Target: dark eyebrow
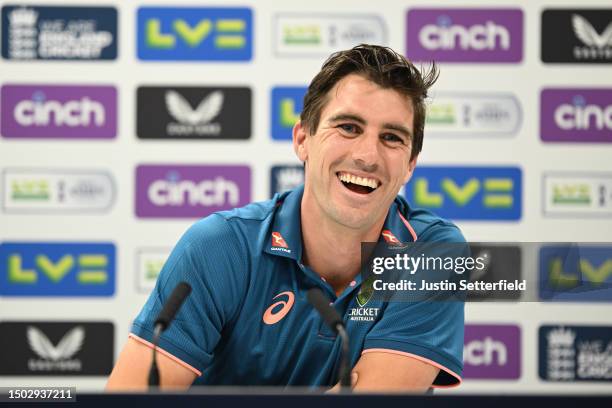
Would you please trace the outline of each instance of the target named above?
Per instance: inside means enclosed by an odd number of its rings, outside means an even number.
[[[358,115],[352,114],[339,114],[329,118],[328,122],[336,122],[344,120],[351,120],[363,125],[366,125],[367,123],[365,119]],[[409,139],[413,138],[412,137],[412,132],[407,128],[399,124],[389,123],[383,123],[383,129],[387,129],[396,131],[402,134]]]
[[[351,120],[359,123],[363,125],[367,124],[366,123],[365,119],[364,119],[360,116],[352,114],[339,114],[332,117],[327,121],[331,122],[335,122],[345,120]]]

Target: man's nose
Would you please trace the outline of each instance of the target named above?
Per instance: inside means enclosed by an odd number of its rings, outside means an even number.
[[[352,149],[352,157],[356,164],[364,171],[372,172],[376,170],[378,166],[379,150],[378,152],[379,146],[378,134],[371,132],[367,132],[355,139]]]

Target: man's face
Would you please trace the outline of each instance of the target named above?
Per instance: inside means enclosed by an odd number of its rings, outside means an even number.
[[[409,98],[391,89],[384,89],[360,75],[352,74],[342,78],[327,95],[327,103],[321,113],[318,129],[313,136],[299,122],[294,129],[294,148],[299,158],[306,163],[305,188],[304,199],[315,208],[316,216],[326,218],[322,222],[331,221],[353,229],[367,230],[384,221],[389,207],[402,186],[410,179],[417,159],[410,161],[413,126],[413,106]]]

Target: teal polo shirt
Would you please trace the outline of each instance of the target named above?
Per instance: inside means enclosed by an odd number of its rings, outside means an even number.
[[[302,263],[300,207],[304,186],[276,196],[268,201],[250,204],[242,208],[212,214],[191,226],[175,247],[161,271],[155,287],[133,324],[130,336],[150,346],[155,318],[178,282],[185,281],[191,285],[192,292],[159,342],[160,351],[197,374],[194,385],[264,385],[333,386],[338,380],[341,346],[340,340],[326,325],[307,299],[306,292],[316,286],[329,297],[344,320],[351,340],[349,360],[354,367],[363,353],[384,352],[408,356],[438,367],[440,371],[433,386],[452,386],[461,382],[464,320],[463,302],[382,302],[360,296],[361,276],[357,277],[339,296],[318,274]],[[436,241],[441,242],[465,242],[462,234],[455,225],[424,210],[411,209],[405,200],[398,196],[389,209],[380,240],[390,242]]]

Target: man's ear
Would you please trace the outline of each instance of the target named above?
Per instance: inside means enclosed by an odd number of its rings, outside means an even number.
[[[296,154],[300,161],[305,162],[308,157],[307,140],[307,136],[308,132],[306,127],[301,123],[303,122],[299,121],[293,126],[293,147]]]
[[[408,171],[406,175],[404,180],[404,184],[408,183],[408,182],[412,176],[413,173],[417,163],[418,156],[416,156],[412,159],[411,159],[408,165]]]

